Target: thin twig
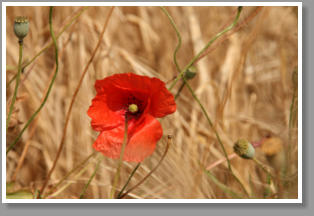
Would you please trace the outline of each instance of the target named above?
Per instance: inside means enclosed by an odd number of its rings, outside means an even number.
[[[220,159],[216,161],[210,165],[206,167],[206,170],[210,170],[222,163],[226,161],[226,158],[221,158],[223,159]],[[230,160],[234,158],[235,156],[236,158],[236,153],[231,153],[233,154],[228,155],[228,159]]]
[[[117,197],[118,198],[120,197],[127,186],[132,178],[139,167],[140,167],[141,163],[138,163],[131,173],[127,181],[123,187],[118,194]]]
[[[114,5],[110,10],[103,27],[102,32],[101,32],[99,37],[98,42],[88,62],[84,69],[78,84],[72,97],[72,99],[66,115],[66,119],[61,140],[57,154],[52,166],[42,187],[40,191],[42,195],[43,193],[45,188],[56,166],[56,164],[61,154],[64,145],[67,129],[67,127],[69,122],[70,116],[74,102],[81,86],[83,80],[86,74],[89,67],[92,62],[101,43],[102,42],[104,33],[108,24],[114,8]]]
[[[128,190],[120,196],[119,195],[118,199],[122,199],[128,194],[140,185],[149,177],[154,173],[161,164],[165,157],[172,142],[172,136],[170,135],[168,135],[167,145],[165,151],[157,165],[140,181],[135,185]]]

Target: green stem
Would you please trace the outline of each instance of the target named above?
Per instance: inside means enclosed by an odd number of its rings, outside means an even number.
[[[120,191],[118,195],[117,194],[117,198],[121,198],[120,197],[127,186],[132,178],[139,167],[140,167],[141,163],[138,163],[136,167],[134,168],[129,177],[127,181],[123,187]]]
[[[124,193],[119,196],[118,199],[122,199],[123,198],[132,191],[139,186],[154,173],[161,164],[167,154],[167,153],[172,142],[172,136],[170,135],[168,135],[167,145],[165,151],[160,160],[156,166],[141,180],[135,185],[128,190]]]
[[[183,89],[185,85],[184,81],[179,88],[175,96],[175,100],[178,98]]]
[[[177,54],[180,48],[182,43],[182,39],[179,31],[177,28],[175,23],[173,19],[166,9],[162,6],[159,6],[166,15],[172,24],[176,32],[178,40],[178,43],[176,47],[173,55],[173,59],[176,67],[178,71],[182,71],[181,70],[177,61]],[[117,197],[119,198],[120,197],[127,186],[129,182],[133,176],[140,165],[140,162],[134,169],[129,177],[129,178],[124,186],[119,193]],[[178,93],[175,98],[176,100],[176,98],[183,88],[184,87],[184,83],[182,87],[178,92]]]
[[[270,186],[272,182],[276,182],[273,180],[275,180],[274,176],[273,176],[263,163],[258,160],[259,159],[253,158],[253,160],[258,166],[259,167],[266,173],[267,177],[267,186],[264,192],[264,198],[268,198],[270,195],[271,191]]]
[[[88,181],[85,185],[81,193],[79,198],[82,199],[83,199],[87,189],[91,182],[95,176],[99,168],[100,162],[102,161],[103,157],[101,157],[98,161],[96,165],[95,169]]]
[[[128,124],[127,115],[125,116],[125,120],[124,135],[123,142],[120,154],[120,157],[118,163],[117,169],[115,174],[113,183],[112,188],[110,194],[110,199],[113,199],[120,176],[120,170],[122,166],[123,158],[125,149],[127,142],[128,136]]]
[[[184,83],[188,88],[194,99],[196,100],[204,114],[210,126],[214,132],[221,147],[228,164],[228,168],[231,173],[236,180],[240,185],[247,195],[249,195],[247,191],[242,183],[233,172],[227,153],[221,140],[219,135],[214,126],[205,109],[200,101],[189,84],[184,76],[184,74],[195,62],[208,48],[214,41],[224,34],[232,29],[237,23],[239,19],[242,9],[242,7],[238,7],[238,11],[236,16],[232,24],[230,25],[222,31],[215,35],[199,53],[195,56],[193,58],[184,68],[172,83],[168,90],[170,91],[175,85],[179,79],[179,78],[183,78]],[[173,20],[169,14],[164,8],[163,10],[170,20],[173,27],[177,33],[177,35],[180,35],[175,23],[174,24]],[[182,85],[182,89],[181,90],[183,89],[184,85]],[[179,43],[181,43],[180,41],[179,39]],[[179,66],[176,67],[179,68]]]
[[[62,29],[57,35],[56,38],[57,41],[61,35],[71,26],[73,22],[81,16],[84,11],[88,9],[88,7],[86,6],[73,17]],[[24,66],[22,68],[23,70],[32,63],[43,53],[53,45],[54,45],[54,43],[53,41],[47,45],[38,52],[30,61],[26,62]],[[16,79],[17,75],[14,75],[8,83],[8,86]]]
[[[210,126],[215,134],[216,138],[217,138],[218,142],[222,149],[228,165],[228,168],[230,172],[235,179],[239,184],[245,193],[249,196],[249,194],[245,188],[243,184],[239,179],[234,173],[229,159],[228,155],[220,137],[219,134],[212,123],[212,122],[205,109],[200,101],[194,92],[191,87],[186,80],[184,76],[183,79],[183,80],[193,97],[197,102],[206,118]]]
[[[208,122],[210,126],[215,134],[218,141],[223,151],[225,157],[227,161],[229,170],[231,170],[231,166],[229,158],[224,146],[219,135],[219,134],[215,128],[207,112],[202,104],[198,98],[189,84],[183,76],[183,80],[189,90],[192,95],[192,96],[196,101],[200,107]]]
[[[273,179],[274,179],[274,178],[270,172],[263,163],[258,160],[259,159],[253,158],[253,160],[263,171]]]
[[[232,29],[237,23],[239,19],[242,9],[242,7],[238,7],[238,11],[236,16],[232,24],[230,25],[222,31],[215,35],[200,52],[195,56],[193,58],[184,68],[184,69],[180,71],[180,73],[172,83],[168,90],[170,90],[174,87],[179,79],[183,77],[184,74],[195,62],[208,48],[211,44],[221,36]],[[172,24],[173,26],[176,30],[177,32],[177,29],[174,24],[173,22]],[[169,15],[170,14],[166,15],[169,16]]]
[[[36,116],[41,110],[44,106],[48,98],[53,85],[57,75],[59,67],[58,58],[58,48],[56,39],[53,31],[52,22],[52,11],[53,7],[50,7],[49,19],[49,23],[50,31],[54,46],[55,46],[55,57],[56,67],[54,75],[50,83],[48,90],[42,103],[32,116],[30,118],[25,125],[17,137],[9,146],[6,152],[6,154],[11,150],[20,139],[22,136],[24,132]]]
[[[20,81],[20,77],[22,69],[21,64],[22,66],[23,50],[23,40],[19,40],[19,57],[18,66],[18,70],[16,78],[16,83],[14,92],[11,103],[9,110],[9,111],[6,123],[6,131],[8,130],[8,126],[10,121],[13,110],[17,95],[19,85]]]
[[[175,49],[173,57],[174,61],[175,64],[178,71],[182,71],[181,70],[178,63],[177,64],[177,59],[176,57],[177,53],[181,46],[182,40],[180,33],[173,19],[166,9],[162,6],[160,7],[165,14],[168,18],[175,30],[177,35],[178,41],[178,43]]]

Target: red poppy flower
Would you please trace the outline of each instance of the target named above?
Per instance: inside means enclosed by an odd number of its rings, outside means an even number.
[[[87,113],[92,119],[91,124],[92,128],[100,133],[93,145],[94,149],[102,153],[106,156],[114,159],[119,158],[124,136],[125,119],[127,116],[128,128],[127,134],[128,138],[126,148],[125,148],[123,160],[127,161],[140,162],[153,153],[157,142],[162,136],[162,126],[156,118],[161,118],[176,111],[176,104],[173,96],[166,88],[164,82],[156,78],[151,78],[146,76],[142,76],[131,73],[125,74],[116,74],[101,80],[96,80],[95,87],[97,93]]]

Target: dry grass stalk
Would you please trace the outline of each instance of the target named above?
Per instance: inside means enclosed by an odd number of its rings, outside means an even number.
[[[197,64],[198,74],[190,83],[214,122],[226,147],[228,155],[232,154],[232,145],[238,138],[243,137],[253,141],[260,140],[270,134],[282,138],[285,149],[288,139],[288,130],[289,109],[293,92],[290,78],[297,63],[297,18],[293,7],[268,7],[261,8],[245,7],[238,28],[214,44]],[[165,81],[171,80],[177,73],[172,58],[177,39],[175,34],[167,19],[158,7],[117,7],[112,15],[102,44],[90,65],[76,98],[68,124],[64,141],[65,145],[49,182],[55,183],[93,151],[91,146],[97,135],[91,128],[89,119],[86,112],[95,93],[93,87],[95,80],[116,73],[130,72],[157,77]],[[174,134],[173,143],[160,167],[144,183],[129,194],[129,198],[230,198],[201,172],[199,164],[215,165],[212,171],[216,178],[236,191],[240,191],[239,187],[227,171],[226,163],[220,162],[224,157],[199,108],[185,88],[177,101],[178,108],[177,112],[161,121],[165,134]],[[71,28],[64,32],[58,40],[59,46],[65,46],[60,59],[60,70],[53,90],[48,101],[37,120],[36,130],[31,138],[31,127],[25,134],[16,149],[7,156],[7,176],[12,176],[21,157],[24,145],[28,142],[28,151],[16,178],[21,187],[30,187],[39,188],[43,183],[58,151],[57,143],[61,140],[69,106],[83,68],[87,63],[99,37],[103,23],[103,14],[109,11],[109,7],[90,7]],[[167,7],[177,24],[182,34],[182,47],[178,54],[179,65],[185,65],[202,46],[197,44],[208,40],[227,25],[234,16],[235,7],[196,7],[192,9],[181,7]],[[7,66],[17,65],[17,54],[16,41],[13,36],[11,19],[22,14],[30,17],[30,33],[25,39],[24,59],[29,59],[50,42],[47,7],[7,7]],[[19,96],[28,95],[17,104],[18,113],[16,122],[25,122],[40,102],[54,66],[53,49],[49,48],[24,73]],[[265,173],[254,164],[235,157],[231,162],[236,173],[256,197],[263,197],[265,178]],[[112,177],[115,171],[115,161],[105,158],[96,176],[87,191],[86,198],[105,198],[109,192]],[[80,192],[93,170],[88,169],[78,177],[71,177],[69,186],[52,198],[78,197]],[[131,182],[139,182],[159,161],[166,140],[164,137],[157,146],[155,153],[148,159],[144,161]],[[59,30],[73,12],[80,11],[80,7],[55,7],[54,28]],[[291,136],[291,154],[290,165],[291,173],[297,173],[297,127],[293,126]],[[286,178],[290,186],[276,191],[283,194],[285,198],[297,198],[297,178]],[[126,181],[135,164],[126,162],[121,171],[121,183]],[[257,158],[269,166],[265,155],[257,148]],[[14,71],[8,70],[8,81],[14,75]],[[8,99],[12,89],[11,85],[7,90]],[[7,136],[14,136],[13,132]]]

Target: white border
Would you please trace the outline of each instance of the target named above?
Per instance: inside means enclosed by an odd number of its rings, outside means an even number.
[[[2,203],[302,203],[302,123],[302,2],[2,2],[2,195]],[[119,6],[198,6],[298,6],[298,87],[299,85],[298,92],[298,199],[6,199],[6,130],[5,132],[6,124],[6,72],[6,7],[9,6],[114,6],[112,5]]]

